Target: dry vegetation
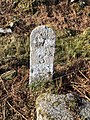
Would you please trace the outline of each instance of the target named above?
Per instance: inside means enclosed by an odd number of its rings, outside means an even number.
[[[90,27],[90,6],[88,5],[83,8],[77,3],[72,4],[67,8],[64,0],[60,3],[56,5],[49,5],[49,8],[44,4],[35,5],[33,0],[33,4],[28,0],[23,0],[14,2],[13,0],[0,0],[0,27],[7,28],[5,27],[10,27],[10,23],[13,22],[13,26],[12,28],[13,32],[12,35],[8,34],[6,35],[0,34],[0,57],[1,55],[0,62],[0,120],[36,120],[35,103],[36,98],[39,94],[47,91],[58,94],[65,93],[73,91],[78,93],[82,97],[87,98],[90,102],[90,29],[87,29],[83,34],[79,35],[81,33],[88,27]],[[56,45],[56,49],[54,65],[54,70],[53,81],[45,84],[41,83],[37,88],[33,87],[31,90],[28,84],[29,80],[29,34],[31,33],[32,29],[39,25],[43,24],[52,27],[55,31],[57,36]],[[6,72],[11,70],[15,70],[16,72],[15,76],[10,80],[2,79],[1,75]],[[17,41],[18,45],[15,44]]]

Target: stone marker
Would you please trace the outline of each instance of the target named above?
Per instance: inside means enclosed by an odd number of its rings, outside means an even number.
[[[52,29],[45,26],[40,26],[36,28],[35,28],[32,32],[30,36],[30,79],[29,83],[31,83],[29,84],[42,82],[48,81],[52,79],[53,69],[54,54],[55,50],[55,34],[53,30]]]

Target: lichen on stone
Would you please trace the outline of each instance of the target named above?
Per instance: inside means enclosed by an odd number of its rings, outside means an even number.
[[[72,111],[69,110],[65,100],[66,96],[67,95],[57,95],[48,93],[44,93],[42,94],[37,98],[36,103],[37,118],[37,120],[53,120],[51,119],[56,120],[74,120],[74,117]],[[71,102],[75,102],[74,100]],[[67,100],[68,102],[68,99]]]

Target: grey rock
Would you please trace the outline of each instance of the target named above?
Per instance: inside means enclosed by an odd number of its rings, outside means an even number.
[[[4,29],[2,28],[0,28],[0,33],[5,33]]]
[[[11,28],[7,28],[3,31],[5,31],[5,33],[12,33],[12,32]]]
[[[90,102],[88,100],[82,99],[81,106],[79,107],[80,111],[79,115],[81,118],[81,120],[90,120]]]
[[[40,26],[36,28],[32,31],[32,32],[30,36],[30,79],[29,83],[31,84],[35,84],[33,83],[37,84],[41,82],[50,81],[52,79],[53,69],[54,54],[55,50],[55,34],[53,30],[52,29],[45,26]]]
[[[8,33],[12,33],[12,30],[9,28],[4,28],[6,29],[0,28],[0,33],[3,34]]]
[[[90,120],[90,102],[87,100],[83,98],[80,98],[79,96],[72,93],[69,93],[65,95],[64,94],[58,95],[53,94],[49,93],[45,93],[41,94],[38,98],[37,97],[36,104],[37,120],[75,120],[77,115],[80,119],[81,120]]]
[[[9,26],[12,28],[14,26],[14,22],[10,22]]]
[[[69,102],[74,103],[74,110],[76,106],[76,102],[73,94],[69,93],[71,94],[63,95],[64,94],[60,95],[58,95],[47,93],[43,93],[45,94],[42,94],[37,98],[36,103],[37,119],[38,120],[74,120],[74,115],[72,111],[70,110],[68,104],[71,103]]]

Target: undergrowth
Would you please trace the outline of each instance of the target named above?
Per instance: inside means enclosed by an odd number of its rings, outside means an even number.
[[[56,43],[56,49],[55,58],[55,62],[60,64],[62,65],[67,64],[71,64],[69,63],[76,59],[81,58],[90,58],[90,28],[89,28],[80,35],[73,36],[69,36],[63,37],[63,35],[61,39],[61,37],[59,33],[58,32]]]

